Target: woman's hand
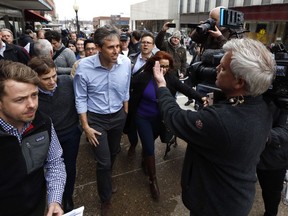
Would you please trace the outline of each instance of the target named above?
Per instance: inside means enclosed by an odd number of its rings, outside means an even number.
[[[159,61],[156,61],[154,67],[153,66],[153,71],[154,77],[158,87],[166,87],[166,82],[164,77],[163,68],[160,67],[160,65]]]

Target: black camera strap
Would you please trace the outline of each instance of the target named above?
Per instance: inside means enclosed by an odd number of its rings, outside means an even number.
[[[61,49],[56,51],[54,56],[51,58],[54,60],[61,54],[64,49],[66,49],[66,47],[62,47]]]

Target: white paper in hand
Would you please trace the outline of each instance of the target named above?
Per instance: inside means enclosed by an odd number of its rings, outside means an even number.
[[[84,206],[80,207],[69,212],[63,215],[64,216],[83,216],[84,208]]]

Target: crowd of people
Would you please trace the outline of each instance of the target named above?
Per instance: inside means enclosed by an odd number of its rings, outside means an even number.
[[[139,139],[142,146],[142,168],[148,179],[151,197],[155,200],[159,200],[160,194],[156,175],[155,156],[155,141],[159,136],[162,143],[168,143],[175,135],[188,143],[183,165],[181,180],[183,202],[193,216],[208,215],[232,215],[247,216],[251,210],[255,194],[255,182],[259,180],[265,207],[265,216],[276,216],[283,186],[283,182],[287,167],[288,119],[287,111],[281,108],[265,93],[271,85],[275,76],[276,63],[268,49],[261,43],[255,40],[244,38],[232,38],[230,30],[219,25],[220,6],[210,11],[210,18],[215,20],[216,26],[203,35],[195,31],[191,32],[191,38],[200,48],[197,58],[201,62],[205,57],[205,51],[222,49],[223,54],[220,63],[215,69],[213,85],[222,91],[223,98],[213,106],[205,92],[188,85],[181,80],[186,76],[187,66],[186,50],[181,44],[181,31],[175,30],[168,39],[164,39],[170,23],[166,22],[155,38],[152,32],[135,30],[131,32],[124,32],[111,26],[99,27],[89,39],[72,32],[68,35],[54,30],[49,31],[39,30],[36,34],[30,29],[25,30],[18,45],[14,44],[13,32],[6,28],[0,30],[0,171],[5,174],[0,179],[0,213],[7,216],[42,216],[46,210],[46,216],[61,215],[74,209],[73,197],[76,175],[76,165],[80,139],[83,134],[91,145],[97,165],[96,172],[97,191],[101,204],[101,215],[109,215],[112,205],[111,200],[112,194],[117,192],[117,187],[112,178],[113,165],[121,149],[120,145],[121,137],[126,134],[130,143],[130,147],[127,153],[128,160],[133,160]],[[176,102],[177,91],[181,93],[201,105],[201,109],[194,111],[181,109]],[[17,209],[13,206],[18,203]]]

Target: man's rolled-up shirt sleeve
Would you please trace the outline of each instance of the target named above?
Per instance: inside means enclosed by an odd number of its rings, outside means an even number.
[[[76,72],[75,76],[73,80],[74,89],[75,97],[75,101],[76,107],[78,114],[85,113],[87,112],[87,94],[88,96],[87,89],[87,85],[85,80]],[[79,68],[78,66],[77,70],[77,72]]]

